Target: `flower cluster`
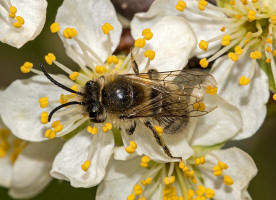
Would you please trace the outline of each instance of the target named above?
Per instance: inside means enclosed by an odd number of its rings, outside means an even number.
[[[10,188],[10,194],[17,198],[24,198],[36,195],[54,178],[69,181],[73,187],[92,187],[99,184],[96,196],[97,200],[115,199],[140,200],[152,199],[175,200],[199,200],[216,199],[245,200],[251,198],[247,191],[250,180],[256,175],[257,169],[254,162],[248,154],[235,147],[223,149],[224,144],[231,140],[238,140],[250,137],[255,133],[264,121],[270,89],[276,88],[276,68],[275,63],[276,49],[276,7],[271,5],[271,0],[217,0],[218,6],[209,3],[205,0],[155,0],[147,12],[136,14],[130,24],[134,43],[128,54],[116,53],[116,48],[119,44],[122,31],[122,26],[110,0],[92,1],[65,0],[57,12],[56,18],[49,28],[52,34],[57,34],[63,43],[67,55],[78,64],[78,69],[74,70],[60,62],[53,52],[47,53],[44,58],[45,62],[39,69],[30,61],[26,61],[20,68],[21,73],[33,73],[32,78],[14,81],[10,86],[0,93],[0,114],[2,120],[0,126],[0,165],[8,172],[0,175],[0,185]],[[100,85],[107,79],[112,83],[117,76],[134,76],[148,79],[145,84],[148,88],[155,79],[147,77],[154,76],[154,72],[164,72],[177,73],[174,80],[161,79],[164,88],[168,82],[175,82],[188,67],[188,61],[194,57],[199,58],[198,66],[202,68],[210,68],[205,78],[193,79],[186,78],[192,83],[183,86],[182,90],[189,90],[188,97],[192,105],[187,104],[187,108],[198,114],[182,116],[179,127],[177,134],[167,134],[166,120],[179,121],[177,117],[154,118],[149,116],[135,120],[116,116],[116,113],[96,115],[95,111],[101,109],[103,95],[100,89],[99,102],[93,97],[87,99],[87,89],[93,83]],[[6,34],[0,32],[1,41],[19,48],[27,41],[33,39],[41,30],[45,20],[46,4],[44,0],[12,3],[8,0],[0,4],[1,22]],[[64,71],[63,75],[49,74],[46,69],[56,67]],[[270,69],[265,72],[261,69],[265,66]],[[170,87],[182,87],[180,83]],[[155,90],[161,90],[156,83]],[[160,102],[155,99],[154,106]],[[129,84],[122,81],[120,85]],[[26,176],[34,178],[26,180]],[[154,115],[154,107],[151,111]]]

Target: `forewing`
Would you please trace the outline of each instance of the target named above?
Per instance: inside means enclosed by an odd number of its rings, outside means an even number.
[[[195,70],[185,70],[181,71],[159,72],[155,72],[152,74],[144,73],[137,75],[132,74],[124,75],[132,79],[136,82],[140,82],[148,90],[157,94],[130,110],[126,111],[125,115],[131,118],[142,117],[195,117],[205,115],[215,108],[207,108],[203,102],[203,97],[205,93],[206,88],[210,86],[215,87],[216,83],[215,79],[208,73],[203,71]]]

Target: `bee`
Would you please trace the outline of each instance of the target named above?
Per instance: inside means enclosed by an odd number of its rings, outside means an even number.
[[[172,155],[168,147],[162,137],[158,132],[155,127],[155,124],[162,128],[163,133],[171,135],[182,132],[189,121],[190,117],[198,117],[206,114],[211,111],[206,108],[199,108],[198,105],[202,105],[203,98],[206,88],[210,86],[216,87],[216,81],[208,72],[197,70],[187,69],[176,71],[159,72],[153,68],[146,73],[139,73],[138,65],[132,59],[132,68],[135,73],[131,74],[109,74],[102,76],[95,80],[90,80],[85,83],[82,91],[76,91],[69,88],[53,79],[46,71],[43,65],[40,65],[42,71],[49,80],[63,89],[80,96],[81,101],[72,101],[58,106],[51,111],[47,120],[50,122],[52,117],[55,112],[64,107],[71,105],[78,104],[83,106],[84,113],[88,114],[91,123],[102,123],[109,119],[113,120],[115,126],[124,127],[124,131],[129,135],[135,134],[136,126],[140,123],[152,133],[157,142],[162,148],[165,153],[171,158],[181,160],[181,157],[176,157]]]

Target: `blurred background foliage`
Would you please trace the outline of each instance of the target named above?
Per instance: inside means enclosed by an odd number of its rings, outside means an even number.
[[[62,4],[62,0],[48,0],[47,17],[46,23],[42,32],[35,40],[28,43],[19,50],[2,43],[0,46],[1,73],[0,84],[0,88],[3,89],[9,85],[13,80],[27,78],[32,74],[22,74],[18,68],[26,61],[32,62],[36,65],[44,61],[44,57],[47,53],[52,52],[54,53],[60,62],[72,68],[76,68],[76,63],[66,56],[62,43],[56,34],[52,34],[49,29],[50,24],[54,22],[57,9]],[[245,140],[232,142],[226,145],[229,146],[237,146],[250,154],[253,158],[259,170],[258,175],[254,178],[249,187],[249,191],[253,200],[268,200],[275,199],[275,189],[276,171],[275,173],[276,165],[276,104],[271,100],[268,105],[269,109],[268,115],[264,123],[258,132],[252,137]],[[83,188],[72,188],[69,183],[64,181],[54,180],[43,192],[33,199],[38,200],[74,199],[93,200],[96,192],[96,188],[83,189]],[[129,19],[133,16],[133,12],[142,11],[146,9],[153,0],[112,0],[118,12],[122,13],[125,17]],[[8,190],[0,187],[0,200],[12,200],[8,195]],[[50,72],[58,73],[62,72],[57,69],[52,69],[49,67]],[[122,9],[125,2],[126,2],[130,10]]]

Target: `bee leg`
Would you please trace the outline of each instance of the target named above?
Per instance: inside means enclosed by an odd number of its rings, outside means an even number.
[[[139,75],[139,69],[134,57],[132,50],[131,51],[131,65],[133,70],[136,75]]]
[[[148,74],[150,79],[152,80],[153,79],[159,79],[160,77],[158,71],[154,69],[151,69],[147,71]]]
[[[166,144],[162,141],[161,137],[158,135],[156,131],[152,125],[149,121],[145,121],[145,125],[151,130],[157,142],[163,149],[163,150],[170,158],[182,160],[182,157],[176,157],[172,155],[169,149]]]
[[[132,125],[131,124],[130,128],[126,129],[126,133],[129,135],[133,135],[134,132],[136,128],[136,121],[134,121]]]

